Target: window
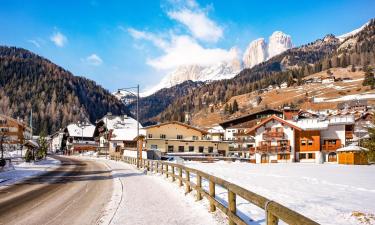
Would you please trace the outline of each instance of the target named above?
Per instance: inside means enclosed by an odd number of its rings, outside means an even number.
[[[308,159],[315,159],[315,154],[313,153],[308,153]]]
[[[148,134],[148,138],[152,138],[152,134]]]
[[[183,136],[181,135],[177,135],[177,139],[183,139]]]
[[[300,153],[300,159],[306,159],[306,153]]]
[[[194,152],[194,146],[189,146],[189,152]]]
[[[179,152],[184,152],[184,146],[179,146],[178,149]]]
[[[196,136],[192,136],[193,141],[194,140],[198,140],[198,137]]]
[[[169,145],[168,148],[168,152],[173,152],[174,150],[174,146],[173,145]]]
[[[208,147],[208,151],[209,153],[213,153],[213,147]]]
[[[336,140],[328,140],[328,144],[331,145],[336,145]]]
[[[199,146],[199,152],[202,153],[204,152],[204,147],[203,146]]]
[[[117,147],[117,143],[113,143],[113,148],[116,148]]]
[[[158,149],[157,145],[151,145],[151,149],[155,149],[154,150]]]
[[[163,139],[167,138],[166,137],[166,135],[164,134],[160,134],[160,138]]]
[[[309,140],[308,143],[309,146],[312,146],[313,145],[313,141],[311,140]]]
[[[306,146],[306,140],[301,140],[301,144],[302,146]]]

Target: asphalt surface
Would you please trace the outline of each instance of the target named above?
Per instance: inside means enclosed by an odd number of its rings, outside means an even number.
[[[82,225],[87,224],[98,224],[102,215],[107,202],[110,200],[113,187],[111,173],[105,165],[99,162],[74,159],[67,157],[55,157],[62,161],[62,165],[57,169],[46,173],[38,177],[32,178],[5,188],[0,189],[0,225],[10,225],[14,224],[21,225],[46,225],[57,224],[62,225],[66,224],[73,225],[78,224]]]

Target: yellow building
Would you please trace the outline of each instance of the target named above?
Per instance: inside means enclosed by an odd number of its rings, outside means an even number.
[[[207,131],[202,130],[198,128],[182,123],[178,122],[168,122],[160,124],[147,127],[143,128],[146,130],[146,149],[149,150],[160,151],[161,154],[174,153],[190,153],[195,154],[199,153],[203,155],[218,155],[226,156],[228,152],[229,148],[229,142],[222,141],[216,140],[211,140],[207,135]]]

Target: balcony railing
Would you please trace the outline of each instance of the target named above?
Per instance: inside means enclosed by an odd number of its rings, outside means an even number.
[[[280,138],[280,139],[285,137],[285,136],[284,132],[278,132],[271,131],[263,133],[263,139],[269,139]]]
[[[341,147],[341,145],[322,145],[322,150],[327,151],[335,151]]]
[[[283,152],[290,152],[291,150],[291,146],[260,146],[256,148],[257,151],[262,152],[276,152],[274,153]]]

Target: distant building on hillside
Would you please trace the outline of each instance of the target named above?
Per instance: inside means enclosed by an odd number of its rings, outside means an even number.
[[[50,136],[50,151],[55,152],[53,153],[63,150],[62,148],[62,144],[64,135],[64,131],[62,130],[60,130],[54,133]]]
[[[368,104],[367,100],[362,100],[356,99],[354,100],[348,101],[337,104],[337,109],[342,110],[357,110],[366,111],[368,106]]]

